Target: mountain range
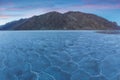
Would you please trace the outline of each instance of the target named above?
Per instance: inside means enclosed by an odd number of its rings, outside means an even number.
[[[34,16],[30,18],[25,19],[21,19],[17,21],[10,22],[0,27],[0,30],[108,30],[119,29],[119,27],[116,22],[112,22],[106,19],[96,15],[87,13],[79,12],[70,11],[65,13],[62,13],[54,11],[53,12],[49,12],[38,16]]]

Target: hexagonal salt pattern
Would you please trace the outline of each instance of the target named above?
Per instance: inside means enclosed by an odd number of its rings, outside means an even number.
[[[69,32],[63,31],[12,31],[14,32],[9,31],[0,32],[0,80],[120,80],[120,36],[118,33],[117,35],[113,34],[105,34],[95,33],[95,31],[67,31]]]

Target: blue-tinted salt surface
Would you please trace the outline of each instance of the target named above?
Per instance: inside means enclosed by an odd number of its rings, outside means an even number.
[[[0,32],[0,80],[120,80],[120,36],[118,33],[117,35],[113,34],[105,34],[97,33],[94,31],[71,31],[65,32],[67,31],[25,31],[3,31],[5,32]]]

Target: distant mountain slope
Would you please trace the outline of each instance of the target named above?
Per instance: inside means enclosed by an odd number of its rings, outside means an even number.
[[[20,19],[20,20],[7,23],[7,24],[0,26],[0,29],[5,30],[11,30],[16,28],[14,27],[17,27],[25,22],[27,19]]]
[[[21,20],[9,23],[1,27],[3,28],[0,29],[5,30],[82,30],[80,29],[85,30],[98,30],[119,29],[118,25],[114,22],[111,22],[103,18],[93,14],[91,14],[80,12],[71,12],[73,11],[65,13],[64,14],[57,12],[50,12],[42,15],[36,16],[34,16],[30,18],[26,19],[21,19]]]

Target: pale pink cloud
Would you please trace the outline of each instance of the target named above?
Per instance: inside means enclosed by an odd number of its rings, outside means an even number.
[[[6,8],[0,8],[0,11],[2,11],[6,10]]]
[[[1,20],[2,19],[6,19],[12,17],[8,15],[0,15]]]

